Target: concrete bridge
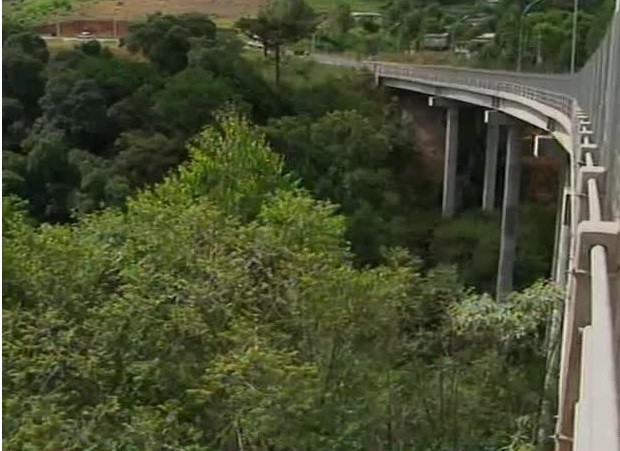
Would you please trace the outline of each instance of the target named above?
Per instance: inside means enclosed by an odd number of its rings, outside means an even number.
[[[501,244],[498,262],[497,297],[500,301],[512,290],[521,167],[523,126],[534,125],[541,133],[552,136],[563,151],[564,168],[559,199],[553,271],[554,280],[566,288],[563,318],[557,318],[555,326],[562,328],[558,408],[555,437],[556,451],[620,451],[620,84],[620,0],[617,0],[615,14],[605,39],[583,69],[575,75],[546,75],[372,62],[357,63],[332,57],[323,57],[322,63],[365,66],[374,72],[377,84],[399,90],[426,94],[430,105],[445,110],[446,122],[444,153],[442,213],[448,218],[455,213],[456,175],[459,115],[464,107],[475,105],[485,109],[486,141],[483,195],[479,202],[484,210],[493,210],[498,170],[499,129],[507,128],[506,158],[502,207]]]

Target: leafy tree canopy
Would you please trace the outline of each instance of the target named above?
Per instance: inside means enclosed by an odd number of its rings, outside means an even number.
[[[124,41],[124,44],[130,52],[141,52],[150,59],[157,68],[166,73],[171,74],[184,69],[187,65],[187,54],[191,47],[190,38],[206,37],[212,40],[216,35],[216,27],[212,20],[205,15],[196,13],[189,13],[176,16],[157,14],[149,15],[147,22],[130,25],[129,34]]]
[[[316,27],[317,23],[314,11],[304,0],[274,0],[265,8],[261,10],[256,18],[243,18],[237,21],[237,27],[251,38],[261,40],[265,49],[272,49],[275,53],[275,82],[279,85],[280,77],[280,60],[281,48],[284,44],[295,42],[309,35]]]

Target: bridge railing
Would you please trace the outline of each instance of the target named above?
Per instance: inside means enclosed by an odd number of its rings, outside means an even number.
[[[383,77],[395,77],[402,79],[428,81],[430,80],[452,86],[457,85],[465,89],[470,88],[483,89],[500,93],[509,93],[528,99],[540,102],[557,110],[569,117],[573,114],[573,97],[558,88],[568,91],[570,87],[570,78],[565,76],[558,77],[532,74],[524,75],[505,72],[451,68],[439,66],[411,66],[387,63],[368,63],[377,75]]]
[[[560,251],[570,257],[557,268],[568,273],[563,331],[558,417],[556,441],[558,451],[620,451],[620,0],[617,0],[616,12],[608,32],[597,51],[576,76],[527,74],[429,66],[411,66],[388,63],[366,63],[376,76],[460,90],[488,90],[490,95],[511,94],[537,102],[562,113],[571,123],[572,146],[569,150],[570,180],[566,207],[570,238],[562,240]]]
[[[601,197],[606,171],[604,167],[595,165],[592,152],[586,150],[583,154],[584,166],[580,169],[577,184],[577,193],[581,197],[577,209],[582,220],[577,227],[574,261],[569,281],[565,322],[563,362],[560,386],[560,408],[557,433],[559,450],[597,450],[620,451],[620,437],[619,390],[616,369],[618,358],[618,347],[614,325],[615,296],[610,280],[611,263],[616,260],[619,246],[620,227],[618,223],[604,221]],[[580,123],[589,123],[586,113],[579,113]],[[582,137],[585,145],[589,143],[589,133]],[[581,128],[582,133],[588,128]]]
[[[610,210],[616,219],[620,218],[620,81],[618,75],[620,71],[620,11],[616,11],[610,29],[600,46],[584,67],[576,76],[573,82],[573,93],[582,109],[588,113],[592,126],[597,148],[593,153],[596,161],[608,169],[608,177],[606,189],[609,204],[604,206]]]
[[[620,450],[620,276],[620,150],[620,18],[620,0],[610,28],[597,51],[573,80],[574,97],[578,106],[574,121],[574,134],[578,137],[574,151],[572,190],[572,234],[562,350],[557,431],[558,450]]]

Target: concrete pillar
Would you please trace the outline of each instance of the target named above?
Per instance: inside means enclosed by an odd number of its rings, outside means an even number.
[[[442,216],[448,218],[453,217],[455,212],[456,189],[457,175],[458,147],[458,130],[459,112],[458,108],[451,107],[446,110],[447,121],[445,138],[444,159],[443,187],[442,204]]]
[[[566,156],[563,149],[556,145],[557,149],[554,149],[553,153],[549,152],[561,162],[560,172],[558,178],[559,184],[556,218],[556,227],[552,268],[552,279],[560,285],[565,286],[567,282],[568,261],[570,242],[570,222],[568,218],[570,206],[570,186],[568,161],[566,161]]]
[[[562,286],[566,286],[567,280],[568,263],[570,240],[570,229],[569,224],[561,223],[559,227],[558,248],[558,252],[555,273],[555,282]],[[562,202],[565,206],[568,200],[568,196],[564,194]],[[565,211],[565,207],[563,207],[563,214]]]
[[[487,130],[485,156],[485,162],[484,179],[483,192],[482,207],[484,211],[491,211],[494,209],[496,188],[498,151],[499,145],[499,133],[500,129],[498,124],[490,123],[487,126]]]
[[[442,215],[445,219],[453,217],[456,209],[457,166],[458,158],[458,134],[459,108],[464,105],[460,102],[440,97],[430,96],[428,106],[446,108],[446,126],[444,150],[443,192],[442,195]]]
[[[517,123],[512,123],[508,128],[507,151],[501,225],[501,240],[497,279],[497,299],[501,301],[513,290],[514,265],[516,257],[516,249],[518,214],[520,185],[522,148],[521,135],[522,127]]]

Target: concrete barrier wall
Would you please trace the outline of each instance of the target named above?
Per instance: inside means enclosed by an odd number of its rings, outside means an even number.
[[[61,21],[53,23],[44,24],[36,27],[37,31],[41,34],[62,37],[75,37],[84,32],[90,32],[95,37],[123,37],[127,35],[130,22],[126,21],[100,20],[73,20],[71,21]]]

